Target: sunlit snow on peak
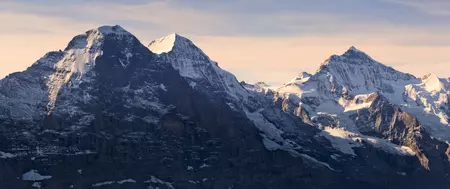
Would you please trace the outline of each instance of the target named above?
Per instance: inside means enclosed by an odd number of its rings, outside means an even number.
[[[422,78],[423,80],[423,86],[426,91],[431,92],[438,92],[444,89],[445,89],[444,85],[436,75],[432,74],[428,74]]]
[[[153,41],[149,44],[148,48],[154,53],[159,54],[166,53],[170,52],[173,48],[175,44],[176,39],[178,35],[174,33],[173,33],[169,35]]]

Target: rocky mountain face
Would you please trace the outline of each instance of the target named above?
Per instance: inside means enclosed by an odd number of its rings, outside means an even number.
[[[378,62],[353,47],[341,56],[332,55],[315,74],[303,73],[279,88],[271,87],[264,83],[251,84],[238,82],[234,75],[222,69],[190,40],[177,34],[173,34],[154,41],[146,47],[133,35],[119,26],[102,26],[74,37],[63,51],[50,52],[23,72],[13,73],[0,81],[0,188],[14,189],[25,188],[166,188],[170,189],[191,188],[315,188],[449,188],[449,171],[450,148],[446,142],[449,110],[448,97],[449,81],[431,75],[421,78],[399,72]]]
[[[447,142],[450,126],[447,121],[449,116],[446,112],[448,104],[448,79],[438,78],[432,74],[419,78],[397,71],[374,60],[364,52],[352,47],[342,55],[333,55],[323,63],[315,74],[303,73],[282,86],[277,88],[267,86],[253,85],[246,88],[277,102],[282,102],[281,109],[286,113],[300,118],[303,122],[322,130],[320,134],[328,139],[334,148],[354,157],[361,156],[367,156],[357,153],[360,147],[365,148],[369,145],[379,150],[404,157],[404,161],[414,155],[414,166],[410,167],[400,164],[401,169],[398,173],[407,177],[419,179],[412,188],[447,188],[442,183],[448,183],[449,155],[449,146]],[[432,187],[432,182],[441,182]]]
[[[208,95],[219,96],[224,98],[223,100],[232,105],[230,106],[237,106],[239,110],[243,108],[254,109],[258,108],[258,103],[254,98],[237,80],[234,75],[220,68],[217,62],[212,61],[209,57],[190,40],[177,34],[172,34],[165,37],[152,41],[148,46],[148,48],[166,62],[170,63],[188,82],[191,87],[196,90]]]

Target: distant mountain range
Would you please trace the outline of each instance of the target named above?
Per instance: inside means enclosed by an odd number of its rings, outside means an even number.
[[[12,73],[0,81],[0,188],[12,189],[33,188],[57,189],[62,188],[123,188],[182,189],[186,188],[243,189],[289,189],[308,188],[315,189],[384,188],[401,189],[450,188],[450,118],[450,80],[430,74],[420,78],[396,70],[373,59],[365,53],[351,46],[343,55],[333,55],[322,63],[316,73],[302,73],[281,87],[273,87],[261,82],[253,84],[238,81],[234,75],[222,69],[190,40],[175,33],[153,41],[147,46],[120,26],[102,26],[74,37],[63,51],[49,52],[23,72]]]

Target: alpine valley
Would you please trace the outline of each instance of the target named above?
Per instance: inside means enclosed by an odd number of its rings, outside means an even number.
[[[190,40],[177,34],[172,34],[144,45],[133,35],[119,26],[103,26],[73,37],[64,50],[49,52],[23,72],[13,73],[0,80],[0,189],[40,188],[51,189],[71,188],[78,189],[96,188],[133,189],[349,189],[357,188],[376,189],[447,189],[450,185],[450,80],[430,74],[419,78],[384,65],[354,47],[349,48],[343,55],[333,55],[321,64],[315,73],[302,73],[282,86],[273,87],[261,82],[253,84],[238,81],[234,75],[222,69]]]

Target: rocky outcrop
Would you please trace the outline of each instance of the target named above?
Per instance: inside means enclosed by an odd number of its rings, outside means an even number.
[[[380,135],[396,144],[404,145],[410,147],[415,152],[423,167],[428,170],[432,170],[444,174],[447,172],[448,166],[444,159],[448,156],[446,152],[448,147],[446,143],[437,140],[430,137],[419,121],[412,115],[402,110],[397,106],[392,104],[385,98],[382,95],[378,94],[376,99],[368,109],[361,110],[352,116],[357,126],[364,127],[364,132],[370,135]]]

